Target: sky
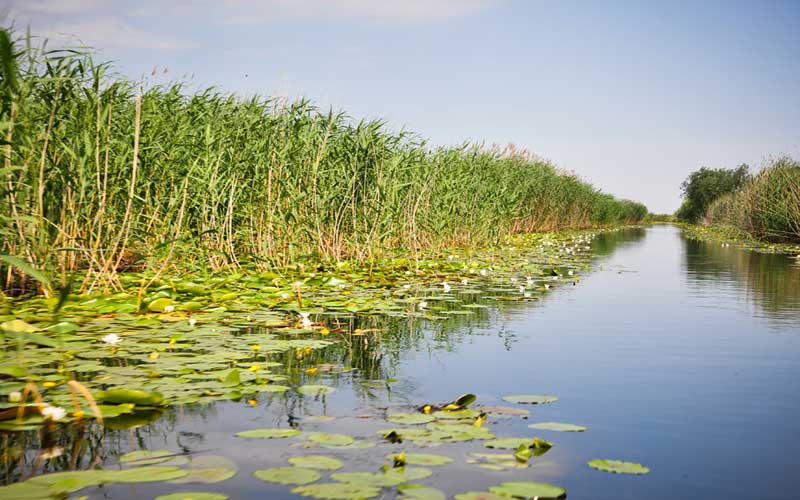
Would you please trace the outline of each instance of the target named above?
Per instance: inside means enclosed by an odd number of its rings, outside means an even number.
[[[680,183],[692,171],[704,166],[730,168],[746,162],[756,169],[770,158],[787,154],[800,159],[800,1],[630,0],[159,0],[0,0],[0,14],[55,44],[80,42],[94,47],[125,76],[152,80],[151,69],[159,67],[157,82],[188,78],[196,89],[215,85],[243,96],[256,94],[310,99],[322,107],[340,109],[355,118],[381,118],[393,129],[411,130],[430,140],[431,145],[453,145],[468,141],[517,145],[548,159],[610,193],[645,203],[653,213],[671,213],[680,205]]]

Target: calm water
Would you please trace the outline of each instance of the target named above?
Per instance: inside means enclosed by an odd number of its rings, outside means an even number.
[[[166,449],[178,452],[204,451],[233,458],[241,467],[238,476],[218,484],[176,487],[162,484],[113,486],[86,490],[91,498],[151,498],[164,492],[187,490],[224,492],[234,498],[294,498],[289,487],[266,484],[251,477],[253,469],[284,465],[287,457],[317,452],[290,447],[287,441],[246,441],[232,437],[238,430],[275,426],[343,433],[375,439],[375,431],[395,426],[382,420],[387,408],[398,412],[429,402],[446,401],[470,391],[484,404],[501,404],[505,394],[556,394],[560,399],[556,404],[532,407],[530,420],[500,419],[488,425],[500,437],[535,435],[526,425],[538,421],[562,421],[588,426],[587,433],[534,432],[555,445],[529,469],[509,472],[486,471],[464,462],[465,453],[487,451],[478,442],[442,445],[428,452],[454,456],[457,461],[423,482],[452,494],[513,480],[549,481],[567,488],[569,499],[798,499],[800,454],[800,260],[682,239],[677,228],[663,226],[604,234],[595,239],[593,269],[578,286],[563,286],[540,302],[507,304],[482,311],[479,316],[442,323],[416,323],[392,319],[380,341],[358,341],[349,355],[331,351],[330,363],[351,365],[357,369],[317,380],[339,388],[323,400],[307,401],[291,395],[264,396],[254,408],[238,402],[174,409],[152,424],[132,431],[112,431],[101,441],[94,435],[78,455],[67,453],[48,467],[56,470],[68,467],[70,459],[83,468],[94,454],[101,457],[132,449]],[[345,460],[347,470],[376,470],[387,453],[416,447],[384,443],[366,450],[326,450],[322,453]],[[610,458],[641,462],[653,470],[647,476],[617,476],[589,469],[584,463],[592,458]],[[337,420],[325,423],[307,416],[334,415]]]

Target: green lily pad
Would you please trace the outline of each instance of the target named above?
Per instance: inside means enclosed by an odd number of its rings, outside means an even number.
[[[187,476],[171,481],[169,483],[178,484],[187,484],[191,483],[198,484],[210,484],[224,481],[236,475],[237,473],[236,469],[226,468],[192,468]]]
[[[639,463],[628,462],[616,460],[600,459],[595,459],[588,462],[589,467],[599,470],[612,473],[640,475],[649,473],[650,469]]]
[[[405,484],[398,486],[398,491],[403,495],[399,497],[402,500],[446,500],[446,495],[440,490],[423,485],[417,484]]]
[[[31,333],[35,332],[40,331],[40,329],[22,320],[16,319],[0,323],[0,330],[10,333]]]
[[[132,463],[135,465],[151,465],[169,461],[175,453],[167,450],[157,450],[153,451],[143,450],[139,450],[135,451],[129,452],[118,457],[118,461],[123,464]]]
[[[290,464],[295,466],[309,469],[328,470],[336,470],[341,468],[344,464],[339,460],[334,458],[318,455],[310,455],[306,456],[293,457],[288,460]]]
[[[84,488],[99,485],[109,481],[109,475],[104,470],[86,470],[82,471],[69,471],[52,473],[34,477],[25,482],[48,487],[53,492],[59,492],[72,493]],[[12,496],[8,498],[16,498]],[[3,495],[2,498],[7,498]]]
[[[147,307],[149,312],[158,312],[160,313],[165,311],[165,309],[171,306],[174,308],[175,304],[172,300],[162,297],[154,300],[149,303]]]
[[[264,481],[282,484],[298,485],[302,485],[314,482],[320,479],[320,474],[315,470],[298,467],[277,467],[273,468],[267,468],[256,470],[253,474],[255,477]]]
[[[297,392],[304,395],[311,396],[326,395],[331,393],[335,391],[335,388],[329,386],[321,385],[304,385],[297,388]]]
[[[508,482],[495,486],[489,488],[490,492],[501,496],[512,497],[527,499],[531,498],[546,499],[553,499],[562,497],[566,495],[566,489],[548,483],[532,482],[523,481],[525,482]]]
[[[188,471],[176,467],[158,466],[146,466],[136,468],[118,471],[104,471],[108,476],[108,482],[131,483],[166,481],[180,478],[184,476],[188,475]]]
[[[511,449],[516,450],[521,445],[532,447],[534,446],[534,440],[531,438],[501,438],[488,441],[484,444],[487,448],[502,449]]]
[[[54,492],[49,486],[43,484],[39,484],[29,481],[4,486],[0,486],[0,498],[20,500],[41,500],[51,498]],[[72,490],[66,490],[65,494]]]
[[[386,487],[396,486],[407,482],[425,478],[432,475],[432,471],[428,469],[416,467],[400,467],[390,469],[384,472],[375,473],[365,472],[358,472],[336,473],[332,474],[330,478],[340,482],[369,486]]]
[[[441,411],[437,411],[433,413],[433,417],[438,420],[449,420],[468,419],[472,419],[478,416],[480,413],[474,410],[470,409],[460,409],[462,410]]]
[[[306,434],[306,438],[310,441],[323,445],[332,446],[347,446],[353,444],[355,440],[351,437],[343,434],[332,434],[317,432]]]
[[[158,392],[150,392],[134,389],[117,388],[105,391],[98,392],[93,395],[96,401],[117,404],[123,404],[128,403],[140,406],[160,406],[166,404],[163,395]]]
[[[585,427],[571,424],[554,422],[543,422],[539,423],[535,423],[528,426],[530,428],[535,429],[556,431],[563,432],[584,432],[587,428]]]
[[[423,424],[431,422],[435,420],[435,416],[428,415],[421,413],[395,413],[387,416],[387,420],[391,422],[403,425]]]
[[[274,439],[279,438],[286,438],[296,436],[300,434],[300,431],[293,429],[264,428],[262,429],[256,429],[238,432],[235,436],[245,438]]]
[[[504,496],[500,496],[489,492],[481,492],[472,491],[468,492],[462,493],[454,495],[455,500],[508,500],[508,497]]]
[[[339,483],[323,483],[319,484],[302,486],[292,489],[292,493],[314,498],[326,500],[357,500],[373,498],[378,496],[381,492],[380,488],[371,486],[355,484]]]
[[[520,416],[526,419],[530,413],[528,410],[511,407],[501,406],[480,406],[480,411],[490,414],[494,415],[515,416]]]
[[[407,453],[404,456],[405,463],[410,465],[431,466],[436,466],[447,465],[455,461],[451,458],[443,455],[429,454]],[[385,457],[389,460],[395,460],[398,454],[390,454]]]
[[[557,397],[548,395],[512,395],[508,396],[504,396],[502,399],[509,402],[523,404],[546,404],[555,402],[559,399]]]
[[[224,494],[209,492],[202,492],[188,491],[186,492],[181,492],[158,496],[153,500],[226,500],[230,498]]]

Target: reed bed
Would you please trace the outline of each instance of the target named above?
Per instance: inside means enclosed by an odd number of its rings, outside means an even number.
[[[117,76],[109,64],[96,62],[90,51],[49,48],[0,30],[3,163],[0,167],[0,234],[0,281],[4,290],[19,292],[31,286],[18,266],[8,264],[15,259],[62,282],[75,275],[82,291],[120,289],[117,273],[131,269],[151,269],[156,275],[193,265],[216,271],[249,266],[274,269],[305,257],[319,262],[370,261],[396,248],[413,252],[455,246],[492,244],[511,234],[640,222],[648,212],[642,204],[613,198],[544,160],[513,147],[432,147],[414,133],[392,131],[383,121],[355,120],[342,113],[318,109],[305,99],[294,102],[260,97],[243,98],[214,88],[190,93],[182,82],[147,86]]]
[[[705,224],[732,227],[743,232],[748,236],[762,240],[789,243],[800,243],[800,162],[787,157],[781,157],[767,163],[762,170],[739,190],[720,197],[710,205],[705,218]]]

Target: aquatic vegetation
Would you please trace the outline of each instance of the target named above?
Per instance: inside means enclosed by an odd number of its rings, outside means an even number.
[[[558,400],[558,398],[553,396],[545,395],[511,395],[507,396],[504,396],[502,400],[515,403],[532,404],[545,404],[552,403]]]
[[[649,473],[650,469],[638,463],[628,462],[616,460],[602,459],[595,459],[588,462],[588,466],[594,469],[619,474],[628,474],[639,475]]]
[[[507,482],[489,488],[490,492],[501,496],[528,499],[528,498],[553,499],[566,496],[566,490],[560,487],[546,483],[530,482]]]
[[[528,427],[533,429],[544,430],[556,431],[563,432],[583,432],[587,430],[586,427],[577,425],[564,423],[554,422],[541,422],[539,423],[530,424]]]
[[[288,460],[290,464],[295,466],[309,469],[330,470],[335,470],[340,469],[343,465],[342,461],[330,457],[318,455],[309,455],[305,456],[293,457]]]
[[[302,485],[314,482],[321,478],[320,474],[314,470],[293,466],[291,467],[280,467],[260,469],[253,472],[254,476],[261,480],[280,484],[295,485]]]

